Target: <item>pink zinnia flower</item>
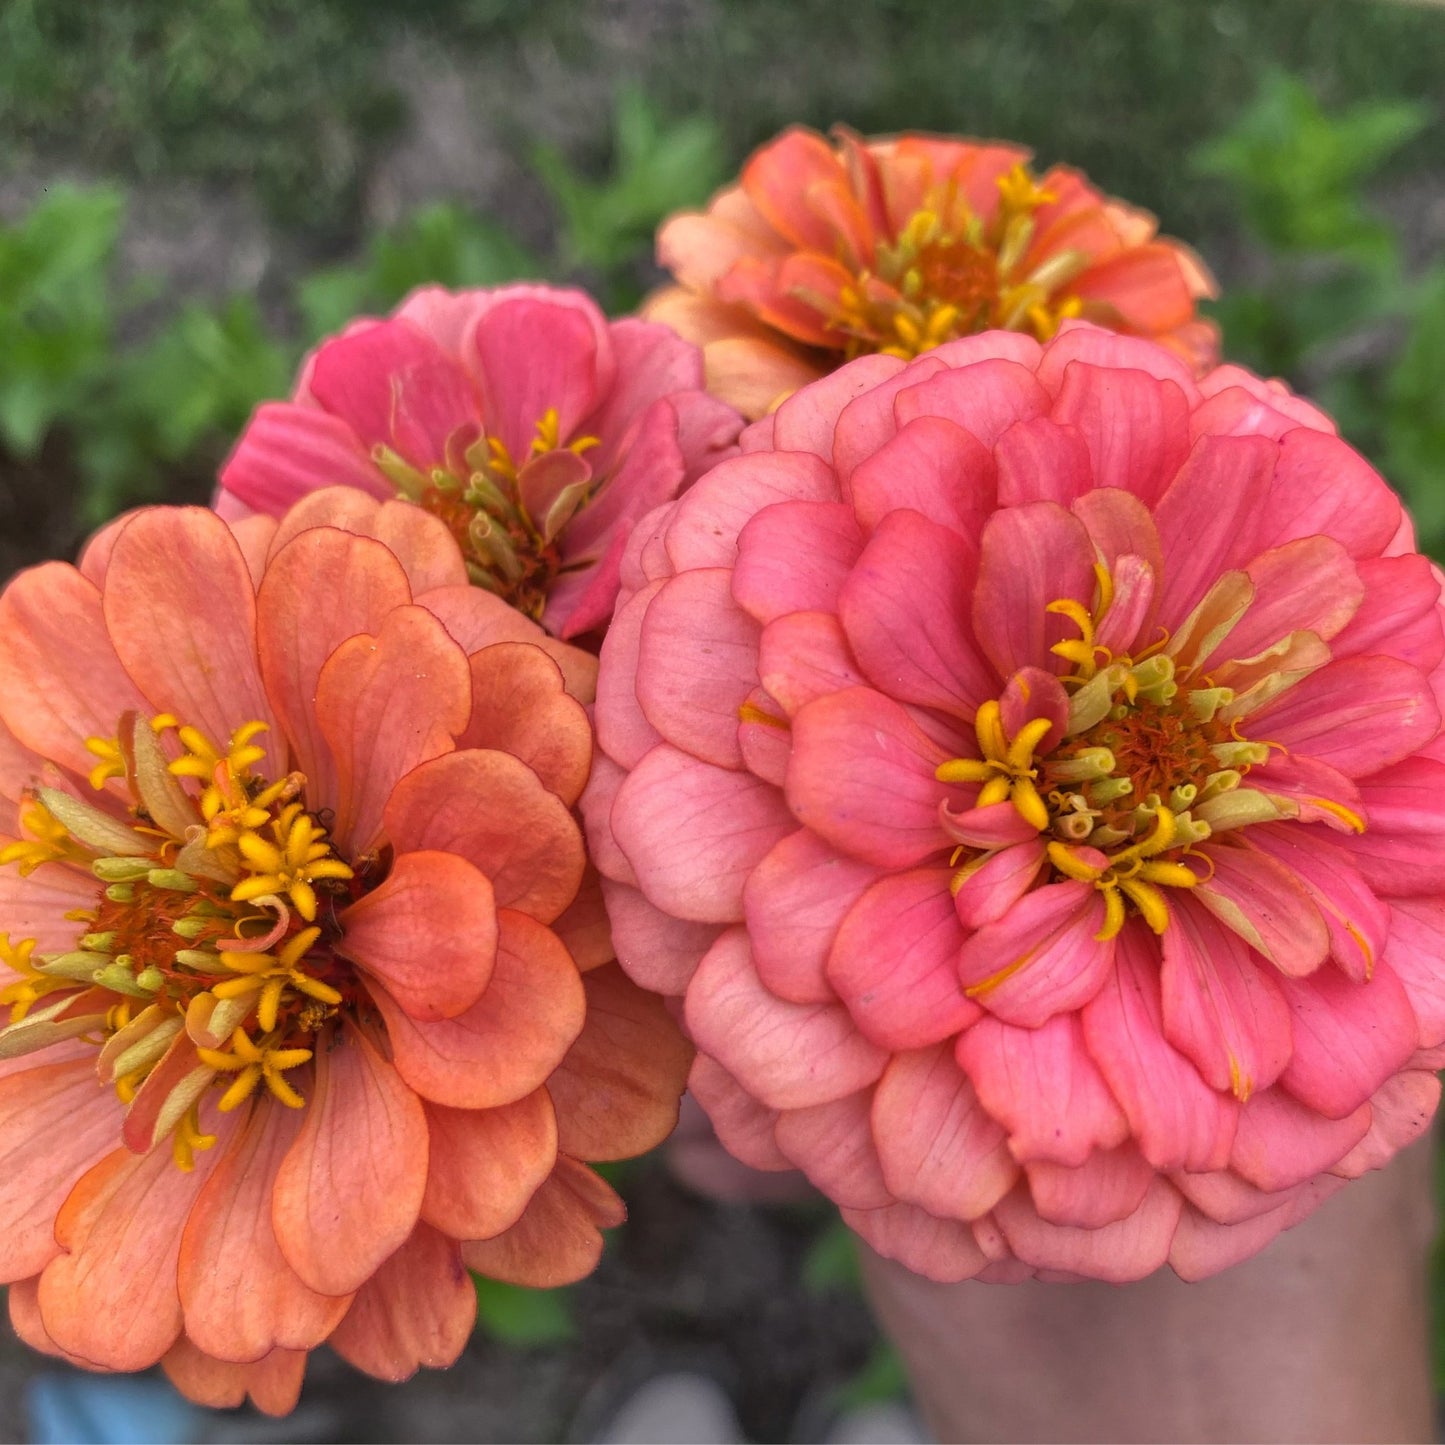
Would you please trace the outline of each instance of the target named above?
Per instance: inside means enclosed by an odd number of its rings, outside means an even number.
[[[31,1345],[93,1368],[136,1371],[160,1361],[185,1393],[206,1403],[291,1408],[309,1350],[325,1341],[361,1369],[391,1380],[455,1359],[475,1323],[469,1267],[522,1284],[557,1284],[590,1271],[622,1203],[585,1163],[647,1149],[671,1129],[690,1054],[663,1007],[612,967],[572,809],[590,768],[591,732],[583,704],[596,663],[469,583],[447,528],[418,509],[338,488],[307,499],[284,518],[227,523],[202,509],[148,508],[106,529],[75,568],[54,562],[18,575],[0,597],[0,1262],[15,1328]]]
[[[576,637],[606,623],[616,597],[618,562],[634,521],[732,451],[741,421],[733,410],[705,393],[701,354],[665,327],[634,319],[609,322],[584,293],[539,285],[488,290],[419,289],[387,320],[361,320],[317,348],[304,365],[293,402],[261,405],[222,470],[217,505],[223,515],[280,514],[301,496],[320,487],[343,483],[379,498],[404,496],[444,520],[464,553],[471,581],[503,598],[557,636]]]
[[[759,1168],[801,1167],[876,1249],[933,1278],[1140,1277],[1166,1263],[1194,1279],[1250,1254],[1349,1179],[1381,1164],[1426,1127],[1439,1096],[1437,1048],[1445,1041],[1444,746],[1436,695],[1445,679],[1440,584],[1391,491],[1312,406],[1231,366],[1200,379],[1163,347],[1074,323],[1047,345],[1002,331],[945,345],[914,361],[867,357],[806,388],[743,437],[744,452],[638,527],[624,564],[620,607],[602,652],[596,720],[601,750],[583,805],[622,964],[643,985],[680,997],[699,1053],[690,1084],[731,1150]]]
[[[1178,241],[1159,237],[1152,215],[1102,194],[1075,170],[1057,165],[1035,179],[1024,147],[913,133],[867,140],[840,126],[833,141],[796,126],[761,147],[747,162],[737,184],[721,192],[704,212],[675,215],[659,232],[658,259],[682,284],[655,295],[645,313],[704,346],[711,390],[752,417],[761,416],[791,391],[854,357],[877,351],[909,358],[953,339],[995,327],[1047,338],[1068,318],[1081,317],[1124,333],[1146,335],[1173,347],[1196,367],[1213,364],[1218,352],[1217,328],[1196,315],[1196,300],[1214,294],[1214,282],[1198,257]]]

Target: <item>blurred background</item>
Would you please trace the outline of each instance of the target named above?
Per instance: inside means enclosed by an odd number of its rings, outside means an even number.
[[[612,311],[628,310],[655,281],[650,236],[668,211],[703,202],[762,140],[793,120],[876,132],[916,128],[1020,140],[1160,216],[1163,230],[1195,244],[1220,278],[1226,353],[1311,394],[1409,499],[1427,549],[1445,547],[1445,7],[1406,0],[517,0],[76,0],[3,0],[0,28],[0,577],[39,558],[70,555],[88,530],[127,504],[207,498],[217,465],[257,400],[285,394],[304,348],[354,315],[388,309],[416,284],[481,285],[534,276],[588,285]],[[655,1156],[616,1172],[633,1214],[593,1280],[547,1295],[479,1283],[479,1333],[455,1370],[384,1388],[319,1355],[294,1418],[186,1414],[156,1386],[73,1379],[0,1339],[0,1440],[590,1440],[634,1385],[658,1369],[700,1369],[726,1386],[746,1435],[757,1440],[823,1440],[846,1410],[900,1396],[903,1377],[862,1306],[849,1238],[818,1205],[720,1205],[690,1194]]]

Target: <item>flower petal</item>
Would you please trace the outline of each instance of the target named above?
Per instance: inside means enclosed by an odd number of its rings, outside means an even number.
[[[891,511],[910,509],[966,538],[977,537],[994,499],[996,466],[987,448],[961,426],[940,417],[916,417],[857,466],[848,480],[853,509],[865,531],[872,531]],[[1004,437],[1024,428],[1048,423],[1018,422]]]
[[[881,1209],[865,1210],[843,1209],[843,1221],[883,1257],[895,1260],[911,1271],[941,1283],[954,1283],[973,1278],[988,1265],[988,1258],[978,1245],[969,1226],[955,1219],[945,1219],[910,1204],[897,1203]]]
[[[1030,1162],[1026,1167],[1030,1196],[1039,1216],[1050,1223],[1085,1229],[1100,1228],[1136,1212],[1156,1174],[1131,1142],[1115,1148],[1095,1151],[1081,1164],[1073,1167],[1048,1160]]]
[[[347,907],[339,917],[342,933],[334,948],[380,982],[413,1019],[428,1022],[457,1017],[475,1004],[491,978],[497,950],[498,923],[491,882],[475,866],[451,852],[418,851],[398,854],[382,884]]]
[[[807,1108],[783,1110],[773,1131],[780,1151],[833,1201],[844,1208],[873,1209],[885,1207],[895,1201],[884,1181],[870,1129],[870,1111],[873,1094],[871,1089]]]
[[[1209,880],[1191,891],[1190,896],[1216,915],[1221,922],[1288,976],[1300,976],[1311,972],[1327,959],[1331,934],[1308,892],[1288,868],[1265,853],[1226,844],[1204,844],[1199,851],[1213,865]]]
[[[693,1053],[660,998],[639,988],[616,965],[589,971],[584,980],[588,1007],[582,1032],[546,1083],[556,1109],[559,1149],[572,1156],[597,1161],[635,1157],[660,1143],[674,1128]]]
[[[1342,1118],[1331,1119],[1296,1101],[1290,1094],[1277,1086],[1253,1096],[1241,1110],[1230,1163],[1233,1170],[1261,1191],[1274,1192],[1286,1190],[1334,1166],[1364,1137],[1370,1125],[1371,1111],[1364,1103]]]
[[[418,1216],[426,1178],[428,1141],[422,1104],[394,1068],[359,1030],[346,1030],[316,1052],[314,1085],[304,1112],[301,1129],[278,1166],[272,1200],[272,1223],[283,1255],[304,1282],[319,1293],[336,1296],[354,1292],[410,1235]]]
[[[838,594],[864,543],[851,507],[840,502],[799,501],[773,503],[753,515],[738,536],[738,560],[732,575],[731,589],[736,602],[762,625],[795,611],[834,611]]]
[[[248,1396],[259,1412],[276,1417],[290,1414],[299,1399],[308,1353],[279,1349],[254,1362],[236,1363],[207,1356],[183,1335],[160,1362],[169,1381],[187,1399],[213,1409],[231,1408],[243,1404]]]
[[[500,910],[496,964],[486,989],[471,1008],[457,1017],[428,1024],[411,1018],[383,988],[374,987],[371,995],[384,1017],[397,1072],[423,1099],[457,1108],[492,1108],[513,1102],[541,1086],[582,1031],[586,1003],[580,974],[564,946],[550,930],[526,914]]]

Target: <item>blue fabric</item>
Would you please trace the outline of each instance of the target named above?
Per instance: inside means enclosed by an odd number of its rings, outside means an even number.
[[[51,1371],[33,1377],[26,1388],[26,1409],[29,1438],[33,1445],[175,1445],[197,1439],[201,1431],[201,1412],[184,1400],[164,1378],[92,1375],[77,1371]]]

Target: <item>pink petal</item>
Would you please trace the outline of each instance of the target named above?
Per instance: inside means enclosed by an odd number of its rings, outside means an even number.
[[[826,963],[827,978],[863,1035],[881,1047],[892,1050],[920,1048],[950,1037],[979,1017],[980,1008],[965,997],[957,973],[958,950],[964,936],[948,892],[948,869],[919,869],[880,879],[852,906],[840,925]]]
[[[945,1044],[898,1055],[887,1065],[873,1102],[872,1127],[887,1185],[897,1197],[946,1218],[972,1221],[987,1212],[1008,1192],[1019,1170],[1005,1146],[1005,1132],[985,1110]]]
[[[683,995],[699,961],[716,940],[720,930],[716,925],[688,922],[657,909],[638,889],[606,879],[602,880],[618,961],[633,979],[642,986],[666,995]]]
[[[630,771],[663,738],[643,714],[636,692],[642,626],[652,603],[666,583],[661,580],[644,586],[618,607],[602,644],[595,715],[598,743],[611,759]],[[653,685],[666,686],[669,680],[664,673]]]
[[[1211,877],[1190,892],[1190,897],[1209,909],[1219,920],[1284,973],[1295,977],[1311,972],[1327,958],[1330,946],[1330,931],[1306,889],[1287,866],[1267,854],[1226,844],[1204,844],[1199,851],[1212,865]]]
[[[419,1367],[444,1368],[456,1362],[476,1325],[476,1295],[456,1242],[422,1222],[396,1253],[363,1285],[342,1322],[330,1338],[331,1347],[351,1365],[388,1382],[409,1379]]]
[[[492,881],[497,907],[522,911],[547,924],[556,919],[575,898],[583,876],[585,853],[580,831],[563,802],[543,786],[534,771],[511,755],[488,748],[446,754],[414,768],[394,788],[384,810],[385,832],[397,854],[427,849],[458,854]]]
[[[1168,1264],[1184,1282],[1195,1282],[1209,1277],[1255,1255],[1289,1225],[1288,1210],[1283,1206],[1241,1224],[1220,1225],[1187,1204],[1182,1211],[1170,1249]]]
[[[75,921],[64,917],[66,913],[81,909],[92,910],[96,905],[98,889],[94,875],[68,864],[44,864],[27,877],[22,877],[17,869],[7,868],[0,872],[0,917],[12,940],[35,939],[38,953],[64,953],[73,949],[79,930]]]
[[[885,1207],[894,1200],[885,1182],[870,1131],[870,1111],[873,1095],[872,1089],[808,1108],[783,1110],[774,1131],[779,1150],[831,1201],[848,1209],[873,1209]]]
[[[347,421],[312,407],[285,402],[268,402],[259,406],[220,472],[220,488],[259,512],[278,516],[306,493],[339,484],[358,489],[378,499],[390,498],[396,491],[371,460],[370,452]]]
[[[1050,1223],[1084,1229],[1097,1229],[1132,1215],[1140,1206],[1156,1173],[1131,1143],[1116,1148],[1093,1152],[1080,1166],[1070,1166],[1047,1160],[1028,1163],[1026,1169],[1030,1195],[1040,1217]]]
[[[1378,556],[1394,535],[1402,515],[1398,498],[1361,456],[1339,438],[1307,427],[1299,427],[1283,436],[1267,507],[1262,508],[1260,546],[1278,546],[1293,539],[1319,534],[1335,537],[1356,558]]]
[[[1333,1167],[1336,1175],[1352,1178],[1388,1163],[1391,1158],[1426,1132],[1435,1116],[1441,1095],[1441,1080],[1431,1071],[1412,1068],[1390,1077],[1372,1096],[1370,1102],[1371,1121],[1369,1130],[1359,1144]]]
[[[582,1031],[585,1015],[585,993],[576,965],[554,933],[527,915],[503,909],[500,913],[496,963],[488,985],[474,1005],[458,1017],[429,1024],[413,1018],[379,985],[369,991],[385,1020],[396,1070],[408,1086],[430,1102],[463,1109],[490,1108],[513,1103],[544,1083]]]
[[[733,928],[723,935],[700,963],[687,992],[686,1023],[700,1050],[711,1055],[764,1105],[782,1109],[800,1108],[837,1099],[869,1086],[882,1072],[887,1056],[857,1033],[846,1011],[839,1006],[794,1004],[778,999],[764,988],[752,963],[745,931]]]
[[[333,836],[339,849],[346,857],[369,852],[377,842],[386,803],[397,781],[419,764],[452,750],[453,740],[467,726],[471,702],[470,675],[466,656],[431,613],[415,605],[392,610],[375,636],[363,633],[344,642],[324,664],[318,678],[314,713],[338,770]]]
[[[1370,1126],[1371,1110],[1364,1103],[1341,1119],[1330,1119],[1299,1103],[1281,1088],[1270,1088],[1251,1098],[1240,1111],[1230,1167],[1255,1187],[1271,1193],[1291,1188],[1336,1165],[1363,1137]]]
[[[775,843],[796,827],[776,789],[749,774],[716,768],[664,744],[652,750],[623,782],[610,813],[615,839],[635,870],[639,886],[654,904],[681,918],[702,922],[730,922],[742,918],[742,888],[747,875]]]
[[[732,576],[732,594],[738,604],[762,624],[796,611],[836,611],[838,594],[862,548],[862,538],[851,508],[840,502],[793,501],[774,503],[757,512],[738,535],[738,560]]]
[[[1418,1032],[1414,1014],[1404,988],[1388,964],[1380,962],[1368,984],[1357,984],[1332,969],[1323,969],[1305,979],[1283,979],[1281,985],[1292,1019],[1295,1048],[1280,1078],[1282,1085],[1301,1102],[1334,1120],[1350,1114],[1404,1064],[1417,1046]]]
[[[814,698],[856,686],[864,681],[853,658],[839,619],[829,613],[807,612],[779,618],[764,629],[759,648],[759,674],[764,686],[790,716]]]
[[[375,635],[390,611],[411,601],[410,589],[398,560],[381,544],[326,527],[302,533],[274,556],[256,596],[256,642],[266,693],[290,743],[295,767],[306,775],[311,806],[329,805],[336,796],[336,768],[313,708],[321,669],[342,641],[365,632]],[[247,719],[236,716],[230,727]]]
[[[1275,702],[1250,717],[1250,734],[1277,740],[1292,751],[1302,753],[1340,769],[1350,777],[1363,777],[1404,759],[1434,738],[1440,729],[1440,712],[1426,678],[1412,665],[1384,655],[1343,659],[1318,669]]]
[[[1046,846],[1040,837],[999,850],[989,857],[963,881],[954,894],[954,906],[960,920],[969,928],[977,929],[1001,919],[1016,906],[1034,886],[1047,864]],[[1018,812],[1008,803],[1009,811]]]
[[[911,1204],[897,1203],[882,1209],[843,1211],[844,1222],[885,1258],[896,1260],[912,1272],[941,1283],[955,1283],[975,1277],[989,1262],[967,1225],[957,1220],[940,1218]]]
[[[893,408],[900,428],[918,416],[941,416],[971,433],[985,448],[992,448],[1001,433],[1014,423],[1047,413],[1050,399],[1029,368],[1009,359],[986,359],[971,365],[954,366],[899,392]]]
[[[1098,1228],[1078,1228],[1049,1224],[1037,1216],[1024,1191],[1016,1191],[1000,1202],[993,1214],[1011,1246],[1020,1258],[1036,1267],[1119,1284],[1141,1279],[1165,1263],[1183,1205],[1181,1194],[1163,1178],[1155,1178],[1138,1209],[1125,1218]]]
[[[1367,779],[1360,787],[1360,812],[1368,821],[1363,836],[1346,831],[1330,837],[1351,854],[1366,884],[1383,898],[1440,892],[1445,886],[1445,836],[1438,824],[1438,801],[1445,782],[1445,763],[1415,756]]]
[[[796,1003],[825,1003],[836,997],[824,973],[841,920],[879,874],[878,869],[841,856],[805,828],[781,840],[754,869],[744,886],[743,901],[754,964],[766,987],[780,997]]]
[[[423,1220],[454,1238],[482,1238],[494,1236],[514,1224],[555,1163],[557,1130],[553,1107],[545,1089],[540,1088],[509,1105],[487,1109],[453,1109],[433,1104],[426,1105],[430,1145],[428,1174],[421,1212]]]
[[[982,701],[997,695],[998,681],[966,625],[973,580],[978,564],[974,541],[907,509],[889,512],[877,526],[842,589],[837,607],[852,654],[869,680],[896,700],[942,709],[970,718]]]
[[[978,439],[955,423],[938,417],[925,416],[914,419],[855,468],[849,482],[851,499],[860,525],[869,532],[894,510],[909,509],[966,538],[976,537],[993,505],[995,486],[995,463]],[[1021,428],[1040,423],[1020,423]]]
[[[1073,363],[1080,362],[1102,369],[1128,369],[1143,372],[1161,381],[1171,381],[1181,389],[1191,407],[1199,402],[1199,390],[1188,366],[1171,351],[1147,339],[1119,334],[1081,322],[1066,322],[1058,334],[1044,349],[1036,371],[1040,382],[1054,394],[1059,392]]]
[[[421,851],[398,854],[382,884],[347,907],[338,919],[344,932],[334,947],[384,986],[412,1018],[429,1022],[455,1017],[474,1005],[490,978],[496,955],[497,924],[492,885],[471,863],[451,852]]]
[[[876,354],[858,358],[797,391],[781,404],[774,416],[774,430],[771,445],[781,451],[810,452],[825,460],[832,459],[835,431],[842,415],[855,398],[870,396],[876,388],[895,379],[906,369],[900,358]]]
[[[793,719],[793,750],[788,769],[787,802],[797,820],[852,857],[885,867],[905,869],[948,845],[937,816],[938,803],[957,791],[935,780],[934,771],[948,756],[895,702],[872,689],[856,688],[810,701]]]
[[[1263,437],[1201,437],[1153,511],[1165,561],[1158,604],[1161,621],[1172,630],[1180,625],[1221,575],[1241,561],[1254,556],[1272,540],[1261,535],[1260,509],[1275,469],[1279,448]]]
[[[1028,665],[1054,672],[1067,671],[1069,664],[1051,654],[1049,647],[1066,636],[1077,636],[1077,629],[1063,618],[1046,612],[1047,604],[1060,599],[1073,599],[1090,608],[1096,584],[1093,568],[1094,550],[1086,530],[1079,520],[1053,502],[1038,502],[994,513],[984,528],[972,607],[973,636],[1003,678]]]
[[[838,501],[837,481],[830,467],[818,458],[799,451],[743,455],[721,463],[681,498],[664,534],[667,553],[676,569],[735,565],[738,535],[751,517],[768,505],[787,500]]]
[[[1362,983],[1383,951],[1391,931],[1391,910],[1366,884],[1346,851],[1289,824],[1251,827],[1247,834],[1247,843],[1284,865],[1312,900],[1328,928],[1330,955],[1349,976]]]
[[[1098,992],[1111,970],[1115,943],[1094,938],[1103,925],[1103,905],[1100,893],[1089,884],[1068,881],[1048,885],[1029,894],[1005,917],[974,932],[959,952],[958,970],[968,995],[1005,1022],[1035,1028],[1055,1015],[1080,1008]]]
[[[263,1099],[253,1110],[199,1192],[181,1236],[176,1281],[185,1316],[186,1337],[199,1349],[211,1355],[261,1360],[276,1348],[306,1350],[317,1347],[331,1332],[347,1309],[349,1296],[330,1297],[310,1289],[287,1263],[272,1227],[271,1200],[278,1167],[300,1130],[304,1114]]]
[[[773,1134],[779,1113],[764,1106],[741,1086],[717,1061],[704,1054],[697,1054],[689,1076],[689,1091],[705,1111],[716,1132],[717,1138],[735,1158],[755,1170],[778,1172],[792,1170],[794,1165],[778,1148]]]
[[[1184,462],[1189,450],[1189,408],[1182,388],[1175,382],[1116,365],[1098,366],[1076,360],[1067,367],[1050,415],[1055,422],[1074,427],[1087,448],[1095,488],[1123,488],[1151,504],[1160,498]]]
[[[1237,1104],[1207,1087],[1192,1063],[1165,1039],[1162,1027],[1158,943],[1139,920],[1130,920],[1117,940],[1114,975],[1082,1011],[1083,1036],[1090,1054],[1129,1121],[1130,1130],[1144,1155],[1157,1168],[1219,1169],[1226,1164],[1234,1133]]]
[[[1022,1162],[1047,1160],[1077,1168],[1095,1150],[1113,1150],[1129,1136],[1129,1125],[1087,1050],[1080,1021],[1075,1015],[1058,1015],[1036,1029],[1019,1028],[985,1016],[967,1029],[957,1043],[957,1060],[972,1082],[986,1110],[1007,1130],[1010,1153]]]
[[[318,1051],[314,1062],[315,1079],[298,1134],[278,1166],[272,1201],[272,1223],[283,1255],[305,1283],[323,1295],[344,1295],[356,1290],[408,1236],[416,1223],[425,1184],[428,1143],[422,1104],[397,1071],[359,1031],[347,1030]],[[339,1237],[347,1241],[344,1249],[336,1248]]]
[[[1046,500],[1067,506],[1094,486],[1089,450],[1079,430],[1042,416],[1016,423],[1001,434],[993,450],[997,466],[998,506],[1009,507]]]
[[[1418,1023],[1420,1047],[1435,1048],[1445,1041],[1445,901],[1433,898],[1404,898],[1395,900],[1387,909],[1389,915],[1387,961],[1405,990]]]
[[[735,769],[743,765],[738,740],[739,710],[758,680],[758,624],[737,606],[728,591],[732,574],[720,567],[687,571],[662,584],[641,622],[635,693],[645,721],[674,746],[716,766]]]
[[[1367,558],[1356,562],[1356,570],[1364,589],[1363,599],[1350,621],[1331,643],[1335,658],[1382,652],[1405,660],[1427,674],[1433,671],[1445,655],[1445,639],[1440,620],[1441,582],[1433,563],[1426,556],[1411,556]]]
[[[1242,1101],[1279,1078],[1291,1056],[1290,1014],[1272,971],[1259,966],[1243,941],[1190,898],[1171,900],[1170,922],[1162,938],[1163,967],[1160,973],[1165,1037],[1194,1062],[1207,1084],[1221,1092],[1229,1091]]]
[[[943,371],[946,365],[936,351],[921,356],[858,392],[838,413],[831,438],[831,458],[847,500],[851,494],[847,491],[853,471],[896,435],[904,423],[895,415],[895,404],[898,394]],[[864,357],[833,374],[840,377],[863,365]],[[826,442],[820,455],[830,454]]]

